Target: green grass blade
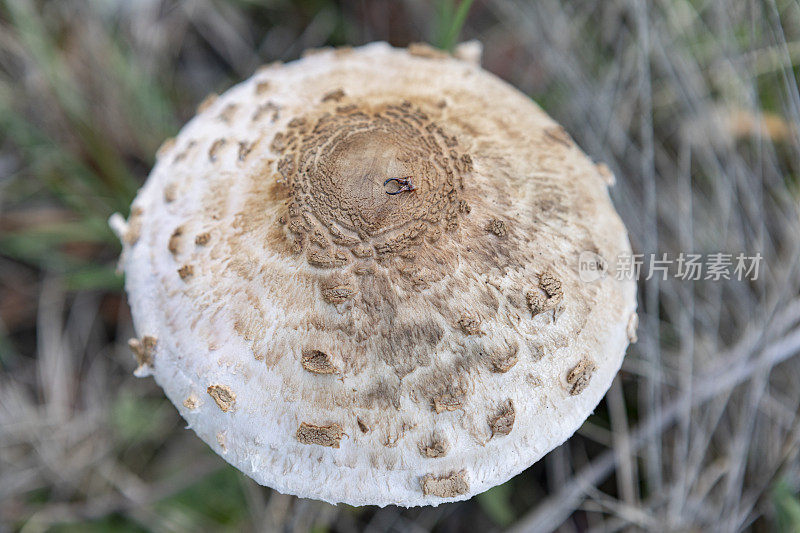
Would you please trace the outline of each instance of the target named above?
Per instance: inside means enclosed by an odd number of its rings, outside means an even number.
[[[451,0],[441,2],[439,11],[440,15],[439,34],[436,41],[438,46],[443,49],[451,52],[457,43],[473,2],[473,0],[462,0],[456,8]]]

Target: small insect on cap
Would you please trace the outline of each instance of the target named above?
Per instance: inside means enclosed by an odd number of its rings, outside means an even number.
[[[594,409],[619,369],[635,320],[635,283],[600,270],[593,280],[581,280],[579,257],[587,251],[602,264],[630,251],[627,234],[606,193],[611,174],[589,161],[564,131],[524,95],[472,62],[421,46],[399,49],[377,42],[360,48],[317,51],[293,63],[266,66],[250,79],[203,103],[196,117],[160,149],[156,166],[134,201],[129,220],[113,219],[125,246],[122,261],[138,339],[131,342],[139,364],[136,375],[153,375],[193,430],[223,458],[260,483],[289,494],[354,505],[432,505],[467,498],[511,478],[568,438]]]

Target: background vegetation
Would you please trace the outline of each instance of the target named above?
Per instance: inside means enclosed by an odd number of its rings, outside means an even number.
[[[800,302],[799,133],[800,3],[790,0],[482,0],[470,1],[192,0],[0,0],[0,531],[274,531],[460,531],[767,530],[800,531],[800,422]],[[114,271],[119,246],[105,224],[112,211],[126,214],[133,195],[148,174],[157,146],[187,121],[207,92],[222,92],[267,61],[296,59],[304,48],[387,40],[396,46],[426,40],[444,48],[471,37],[485,43],[484,66],[526,92],[562,124],[594,159],[606,162],[618,177],[612,194],[638,253],[759,252],[765,257],[757,282],[691,282],[656,278],[640,281],[640,334],[609,394],[577,435],[518,477],[467,502],[418,509],[338,507],[279,494],[258,486],[226,464],[189,431],[153,381],[132,378],[133,360],[125,344],[133,334],[120,278]]]

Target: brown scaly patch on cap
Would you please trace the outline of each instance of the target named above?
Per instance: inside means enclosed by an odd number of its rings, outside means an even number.
[[[165,203],[170,203],[174,202],[177,198],[177,183],[173,182],[165,184],[163,191],[163,199]]]
[[[420,452],[424,457],[431,458],[437,458],[444,457],[447,453],[449,449],[449,444],[445,438],[437,434],[433,434],[427,439],[419,442],[418,445]]]
[[[236,104],[227,104],[217,117],[221,121],[226,123],[230,123],[234,117],[237,110],[239,106]]]
[[[410,43],[407,48],[409,54],[423,58],[434,59],[446,59],[450,57],[448,53],[442,50],[433,47],[426,43],[418,42],[420,43]]]
[[[185,280],[193,276],[194,272],[194,267],[189,264],[181,266],[177,271],[178,274],[181,279]]]
[[[499,435],[508,435],[513,428],[516,414],[513,401],[509,398],[494,414],[490,416],[488,420],[491,430],[492,436]]]
[[[208,232],[204,232],[199,234],[195,237],[195,244],[200,246],[204,246],[208,244],[210,240],[210,233]]]
[[[128,340],[128,345],[135,357],[138,367],[153,366],[154,364],[154,352],[157,342],[156,337],[147,335],[139,339],[133,338]]]
[[[457,322],[458,326],[464,334],[469,335],[480,335],[481,333],[480,324],[481,326],[480,320],[476,317],[469,315],[463,315]]]
[[[138,241],[140,237],[142,225],[142,218],[145,211],[140,207],[134,205],[131,209],[130,215],[127,224],[127,229],[123,235],[122,240],[126,245],[131,246],[135,245]]]
[[[519,346],[515,344],[506,350],[493,351],[493,352],[489,354],[488,363],[491,371],[497,373],[505,373],[515,366],[519,360],[518,354],[519,350]]]
[[[191,393],[183,402],[183,404],[187,409],[194,410],[198,408],[200,404],[200,400],[195,393]]]
[[[302,352],[301,363],[304,369],[310,372],[318,374],[333,374],[338,372],[338,369],[333,362],[329,355],[319,350],[310,350]]]
[[[157,151],[156,155],[157,159],[160,159],[173,150],[175,145],[175,137],[169,137],[160,145]]]
[[[354,280],[348,276],[332,276],[321,283],[321,295],[324,301],[330,304],[335,305],[341,304],[353,298],[358,293],[358,287]]]
[[[634,344],[638,341],[637,330],[639,322],[638,313],[632,313],[629,319],[626,329],[626,333],[630,343]]]
[[[212,398],[220,409],[224,412],[230,411],[233,407],[236,400],[236,396],[232,389],[225,385],[214,384],[207,387],[207,392]]]
[[[596,368],[596,364],[587,357],[583,357],[569,372],[566,377],[566,381],[568,385],[567,389],[570,395],[578,395],[586,389]]]
[[[180,250],[181,243],[184,230],[183,226],[177,226],[173,232],[168,242],[168,249],[170,253],[174,256],[179,254]]]
[[[422,491],[425,496],[431,495],[444,498],[452,498],[467,493],[469,489],[469,484],[466,478],[466,471],[462,470],[457,472],[452,472],[439,476],[429,473],[422,477],[420,482]]]
[[[508,232],[505,222],[497,218],[493,218],[489,220],[486,226],[486,230],[491,233],[498,237],[505,237]]]
[[[259,81],[255,86],[255,91],[257,95],[262,95],[269,91],[271,86],[269,81],[267,80],[262,80],[264,81]]]
[[[345,434],[342,427],[338,424],[331,424],[319,426],[302,422],[296,433],[297,440],[303,444],[313,444],[335,448],[339,448],[340,442]]]
[[[215,93],[209,93],[198,105],[196,111],[197,115],[203,112],[212,106],[218,99],[219,95]]]
[[[213,141],[209,148],[208,153],[208,157],[211,162],[217,161],[218,154],[221,148],[224,147],[228,139],[220,138]]]
[[[246,161],[256,144],[256,141],[251,142],[243,141],[238,142],[238,153],[237,158],[240,163]]]
[[[326,93],[323,97],[321,101],[324,102],[332,101],[337,102],[341,101],[345,97],[345,93],[343,89],[340,88],[333,91]]]
[[[526,293],[526,297],[528,305],[533,316],[555,309],[563,300],[563,292],[561,283],[551,271],[545,271],[540,277],[537,290],[531,290]]]

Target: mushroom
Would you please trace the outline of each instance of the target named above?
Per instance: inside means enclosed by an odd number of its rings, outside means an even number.
[[[469,498],[516,475],[573,434],[601,400],[622,362],[636,308],[636,283],[609,275],[584,283],[578,273],[578,256],[586,249],[608,261],[631,250],[625,228],[608,199],[608,174],[587,158],[564,131],[528,98],[479,66],[474,46],[455,57],[418,45],[406,50],[376,42],[359,48],[321,50],[289,64],[271,64],[223,94],[206,101],[195,118],[159,150],[156,165],[134,201],[130,221],[116,215],[111,222],[123,241],[123,268],[136,331],[146,342],[132,342],[140,365],[136,375],[152,375],[198,436],[229,462],[256,481],[285,493],[354,505],[431,505]]]

